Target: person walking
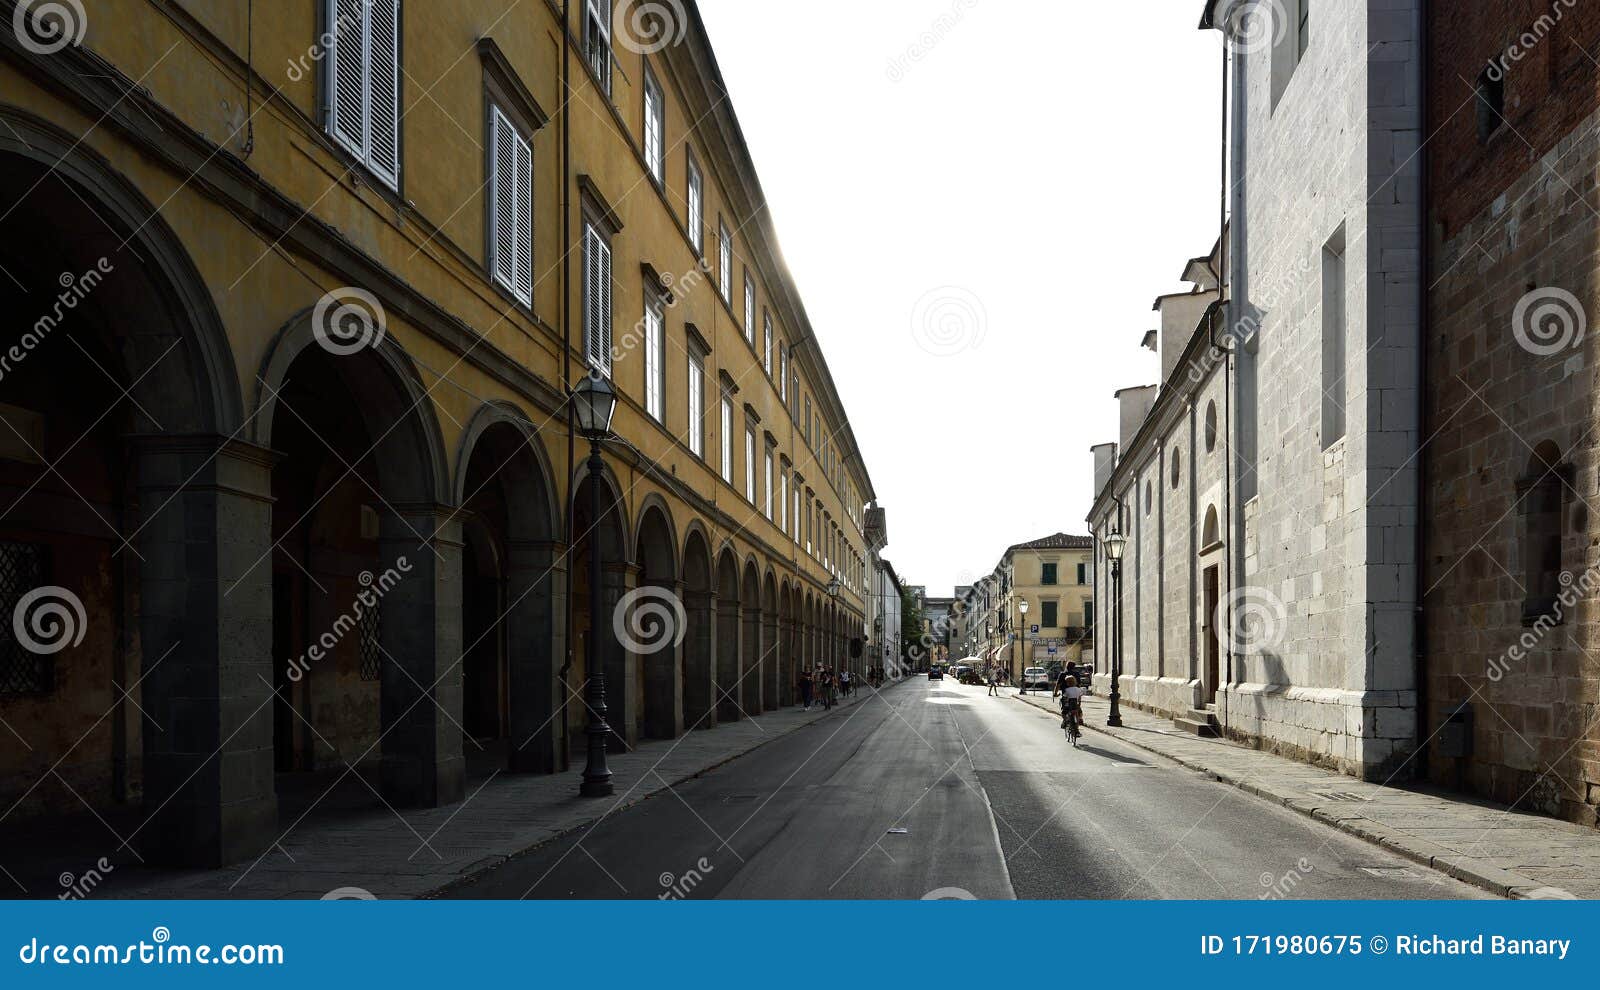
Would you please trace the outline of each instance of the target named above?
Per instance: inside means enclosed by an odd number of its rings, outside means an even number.
[[[999,696],[998,683],[998,675],[996,670],[992,665],[987,668],[987,676],[988,696]]]
[[[813,687],[812,678],[802,666],[797,675],[799,695],[802,700],[804,711],[809,711],[811,707],[813,698]]]

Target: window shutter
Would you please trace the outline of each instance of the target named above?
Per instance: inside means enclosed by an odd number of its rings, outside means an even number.
[[[492,110],[490,205],[492,222],[491,243],[491,269],[495,280],[506,288],[514,291],[516,286],[517,230],[515,182],[516,170],[514,138],[511,125],[497,107]]]
[[[584,236],[583,273],[583,308],[584,350],[586,361],[592,366],[596,365],[595,357],[596,351],[595,342],[598,332],[598,314],[599,304],[597,287],[598,283],[597,275],[599,266],[598,249],[598,238],[593,228],[586,226]]]
[[[515,164],[516,269],[515,294],[525,305],[532,306],[534,281],[533,266],[533,236],[534,218],[532,198],[533,194],[533,155],[530,144],[513,131],[512,140],[516,155]]]
[[[400,132],[399,65],[400,39],[400,0],[358,0],[358,6],[366,3],[370,12],[368,51],[369,98],[368,117],[368,166],[391,187],[398,187],[400,168],[399,136]]]
[[[365,158],[365,111],[366,19],[363,15],[363,0],[328,0],[328,34],[332,39],[327,71],[328,97],[328,128],[334,139],[352,153]]]

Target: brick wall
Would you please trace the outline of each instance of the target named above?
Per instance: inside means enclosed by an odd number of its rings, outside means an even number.
[[[1589,509],[1600,502],[1595,332],[1517,337],[1517,304],[1533,293],[1572,292],[1590,325],[1599,313],[1600,106],[1593,63],[1565,55],[1579,45],[1593,49],[1600,34],[1600,6],[1580,2],[1505,76],[1509,126],[1480,145],[1476,131],[1448,118],[1467,89],[1460,81],[1530,23],[1531,13],[1565,6],[1474,1],[1472,21],[1446,14],[1465,4],[1444,3],[1434,29],[1431,108],[1434,242],[1430,265],[1428,413],[1432,437],[1423,454],[1427,474],[1425,604],[1430,726],[1463,705],[1473,713],[1470,755],[1459,759],[1434,742],[1428,766],[1435,781],[1593,826],[1600,797],[1600,745],[1593,726],[1600,689],[1600,646],[1591,580],[1600,557],[1600,522]],[[1525,626],[1522,611],[1529,581],[1525,478],[1539,446],[1548,444],[1565,470],[1560,496],[1560,567],[1571,599],[1558,626]]]

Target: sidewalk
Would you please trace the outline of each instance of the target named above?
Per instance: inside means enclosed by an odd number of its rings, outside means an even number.
[[[309,816],[297,826],[287,816],[280,824],[281,842],[259,860],[218,870],[190,871],[119,868],[97,896],[172,899],[208,898],[315,899],[342,888],[357,888],[380,899],[420,897],[490,869],[510,857],[650,798],[783,736],[824,719],[851,714],[873,701],[873,693],[865,688],[829,712],[790,707],[669,740],[645,742],[631,752],[609,756],[616,796],[603,799],[581,799],[577,792],[583,763],[580,753],[569,772],[553,775],[510,775],[499,772],[468,783],[466,801],[445,808],[397,811],[387,808],[363,788],[370,807]]]
[[[1085,698],[1085,719],[1088,729],[1101,732],[1390,849],[1417,862],[1505,897],[1600,899],[1600,831],[1510,810],[1472,798],[1419,785],[1382,786],[1222,740],[1197,738],[1174,727],[1172,721],[1124,706],[1122,729],[1105,726],[1110,704],[1102,697]],[[1059,707],[1047,696],[1031,695],[1017,699],[1059,715]]]

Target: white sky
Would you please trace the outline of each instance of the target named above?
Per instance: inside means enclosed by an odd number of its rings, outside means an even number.
[[[1180,290],[1183,262],[1210,250],[1218,226],[1220,38],[1197,29],[1201,0],[1137,0],[1116,11],[1079,0],[865,0],[825,17],[770,0],[700,0],[700,9],[763,183],[784,252],[841,393],[889,524],[888,556],[903,579],[940,596],[990,570],[1008,545],[1059,531],[1083,533],[1093,487],[1090,445],[1116,439],[1115,388],[1156,383],[1158,358],[1138,347],[1157,294]]]

